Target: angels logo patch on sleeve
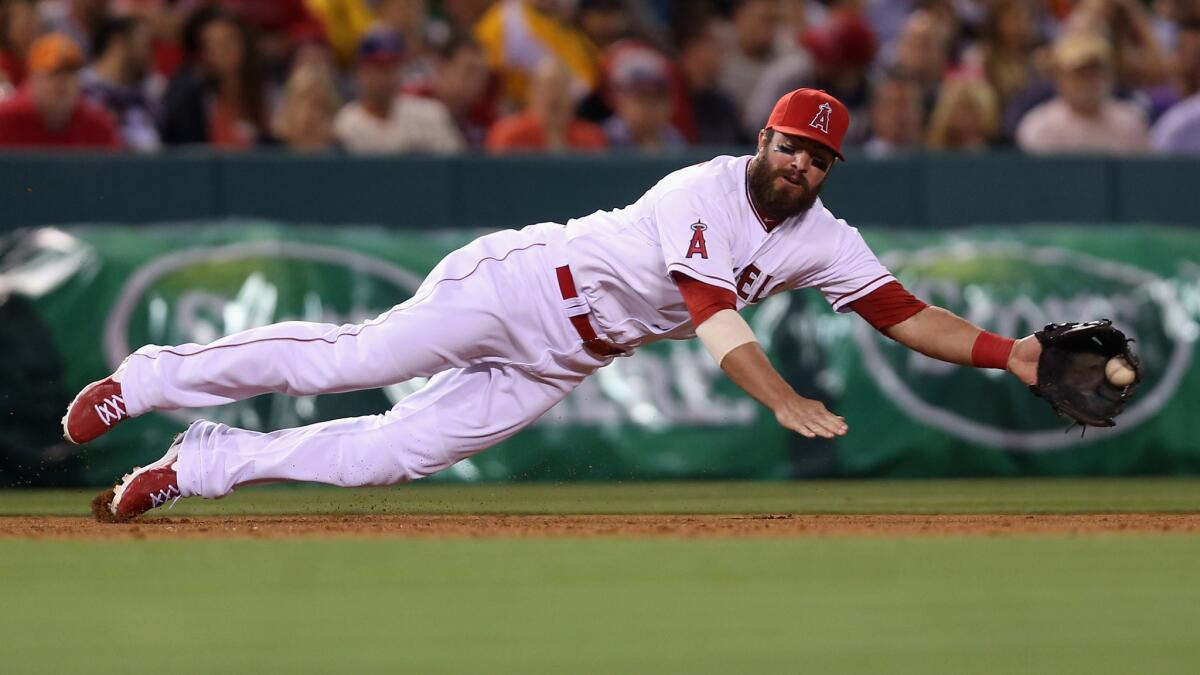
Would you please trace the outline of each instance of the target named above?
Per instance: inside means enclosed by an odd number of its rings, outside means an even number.
[[[687,251],[685,255],[685,259],[690,259],[694,256],[698,256],[703,259],[708,259],[707,245],[704,236],[704,232],[708,227],[702,222],[698,221],[690,226],[693,232]]]
[[[675,189],[660,198],[654,206],[653,218],[658,236],[658,247],[665,263],[668,276],[679,273],[708,284],[735,291],[732,257],[734,242],[728,216],[719,206],[713,205],[702,191]]]

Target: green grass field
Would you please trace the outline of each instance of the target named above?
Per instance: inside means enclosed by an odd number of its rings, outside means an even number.
[[[350,490],[310,486],[276,486],[243,490],[222,501],[186,500],[178,503],[171,515],[236,515],[420,513],[430,514],[508,513],[512,514],[767,513],[1039,513],[1200,511],[1200,479],[1151,479],[912,481],[871,481],[652,483],[494,484],[490,485],[414,484],[391,488]],[[87,504],[99,490],[0,491],[0,515],[87,515]]]
[[[1091,536],[732,539],[331,539],[150,541],[0,541],[0,672],[309,673],[994,673],[1183,674],[1200,670],[1200,535],[1128,535]],[[1002,481],[861,483],[412,486],[386,490],[258,489],[217,502],[180,503],[170,515],[434,513],[1012,513],[1200,511],[1200,480]],[[84,515],[91,492],[0,492],[0,515]]]

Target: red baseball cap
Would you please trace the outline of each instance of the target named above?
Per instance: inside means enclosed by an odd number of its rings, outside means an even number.
[[[822,90],[801,88],[784,95],[775,105],[765,127],[789,135],[809,138],[829,148],[841,159],[846,161],[839,148],[850,121],[848,110],[839,100]]]
[[[859,12],[839,12],[821,24],[809,27],[800,34],[800,41],[818,63],[831,68],[864,68],[873,62],[877,51],[877,43],[874,32],[869,22]]]

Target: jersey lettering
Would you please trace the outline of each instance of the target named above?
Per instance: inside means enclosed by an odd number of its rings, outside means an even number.
[[[748,304],[755,304],[761,299],[773,277],[771,274],[763,276],[761,271],[755,264],[751,263],[739,275],[736,282],[737,295]],[[756,292],[754,286],[759,286]]]
[[[736,283],[736,289],[739,297],[748,302],[753,292],[754,283],[755,284],[762,272],[752,263],[744,269],[738,277]]]
[[[766,275],[763,279],[757,293],[747,301],[750,304],[756,304],[761,300],[768,289],[773,278],[773,275]]]
[[[823,102],[819,107],[817,112],[810,124],[811,127],[817,129],[826,134],[829,134],[829,126],[831,111],[831,105],[827,102]]]
[[[708,259],[708,255],[707,248],[703,232],[708,228],[704,223],[698,221],[690,226],[693,232],[685,258],[689,259],[698,254],[702,259]]]

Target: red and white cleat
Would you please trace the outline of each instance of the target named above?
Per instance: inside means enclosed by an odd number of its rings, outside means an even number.
[[[161,459],[145,467],[137,468],[131,473],[124,476],[121,483],[99,495],[92,502],[92,512],[96,519],[102,522],[124,522],[135,518],[152,509],[169,503],[173,506],[182,496],[178,486],[178,478],[174,467],[177,460],[182,433],[175,440]]]
[[[116,381],[111,376],[90,384],[81,391],[70,404],[62,420],[64,439],[72,443],[79,444],[86,443],[106,433],[115,425],[129,418],[126,409],[120,382]]]

